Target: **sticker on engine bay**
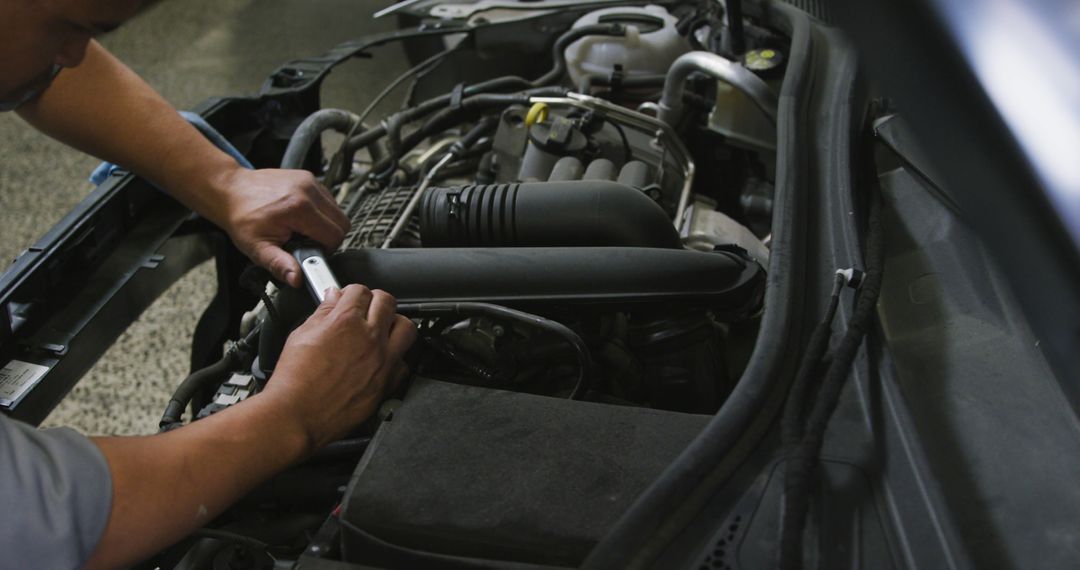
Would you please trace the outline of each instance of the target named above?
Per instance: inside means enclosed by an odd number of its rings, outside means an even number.
[[[45,374],[49,371],[49,367],[16,360],[12,360],[0,370],[0,407],[11,408],[19,401],[28,390],[38,383]]]

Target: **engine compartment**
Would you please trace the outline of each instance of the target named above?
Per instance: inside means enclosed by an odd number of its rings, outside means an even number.
[[[676,30],[677,18],[660,5],[588,11],[560,34],[551,34],[552,68],[533,81],[516,76],[491,77],[421,101],[408,100],[402,110],[365,127],[363,114],[324,108],[304,120],[289,143],[282,166],[308,166],[320,131],[339,130],[345,138],[326,160],[322,174],[354,224],[332,263],[343,282],[360,282],[392,292],[401,303],[492,302],[567,323],[589,345],[598,382],[611,400],[702,413],[717,411],[747,355],[728,352],[724,338],[738,329],[737,347],[752,345],[753,316],[760,310],[767,252],[768,172],[775,170],[772,150],[733,141],[707,123],[708,109],[685,110],[682,97],[694,95],[682,85],[692,69],[701,69],[699,102],[719,91],[710,64],[740,69],[749,77],[723,75],[775,111],[775,96],[764,80],[719,55],[691,49],[700,42]],[[545,376],[559,375],[570,355],[565,343],[517,324],[464,314],[455,322],[448,314],[424,322],[424,368],[468,384],[537,390]],[[311,305],[294,292],[282,291],[278,311],[290,317],[261,343],[259,362],[268,377],[285,334]],[[668,77],[627,58],[605,72],[581,72],[629,45],[665,62],[689,55]],[[422,72],[434,73],[455,53],[473,48],[466,39],[424,60],[403,75],[418,74],[412,94],[436,88],[420,85]],[[711,177],[717,171],[742,171],[728,182]],[[698,168],[718,151],[728,155],[725,161]],[[703,144],[706,152],[690,153],[689,143]],[[649,46],[654,37],[663,37],[663,49]],[[779,40],[755,40],[756,48]],[[609,89],[590,95],[598,84]],[[751,110],[772,120],[764,109]],[[720,271],[723,264],[742,268]]]
[[[722,406],[743,373],[757,338],[766,285],[776,164],[776,107],[788,41],[781,32],[746,21],[735,53],[720,5],[673,4],[516,13],[502,22],[484,22],[459,34],[440,34],[410,55],[416,65],[389,84],[380,98],[408,80],[412,83],[400,110],[382,118],[343,109],[319,109],[296,124],[280,159],[282,168],[308,168],[322,179],[352,221],[352,231],[328,261],[338,281],[385,289],[398,299],[400,312],[417,322],[421,337],[408,359],[414,377],[362,431],[315,457],[320,478],[336,472],[341,512],[322,524],[304,555],[389,567],[508,567],[515,564],[578,565],[619,516]],[[166,430],[181,426],[184,407],[200,419],[254,395],[269,380],[286,337],[316,306],[311,293],[253,279],[262,300],[245,315],[218,378],[174,398],[160,425]],[[251,535],[250,517],[283,519],[282,499],[237,505],[223,516],[218,528]],[[213,539],[200,539],[182,556],[181,565],[243,554],[242,545],[215,551]],[[532,79],[524,72],[500,76],[514,50],[546,56],[519,66],[547,69]],[[510,37],[527,29],[531,41],[524,47]],[[571,459],[558,443],[576,437]],[[326,132],[339,133],[325,151],[320,141]],[[307,503],[306,513],[334,505]],[[433,428],[447,439],[430,438]]]

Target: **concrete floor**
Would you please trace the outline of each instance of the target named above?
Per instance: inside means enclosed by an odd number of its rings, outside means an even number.
[[[176,0],[159,4],[101,41],[180,109],[189,108],[207,97],[255,92],[266,76],[279,64],[298,57],[320,54],[340,42],[392,28],[393,20],[372,20],[370,15],[390,1],[348,0]],[[160,298],[116,343],[43,424],[68,425],[89,434],[146,434],[156,432],[156,423],[173,388],[187,372],[190,337],[199,316],[213,295],[214,279],[212,263],[195,269]],[[0,115],[0,140],[5,141],[0,158],[0,259],[12,260],[90,192],[86,177],[98,161],[40,135],[9,113]],[[380,47],[374,59],[352,61],[336,69],[322,92],[324,105],[358,110],[405,65],[404,54],[398,46]]]

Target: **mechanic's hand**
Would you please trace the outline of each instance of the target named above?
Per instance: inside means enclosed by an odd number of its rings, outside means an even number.
[[[281,247],[295,232],[316,240],[331,252],[339,246],[349,229],[349,221],[326,189],[308,171],[267,169],[259,170],[236,169],[223,184],[227,188],[225,210],[218,223],[226,230],[238,248],[255,263],[269,270],[275,278],[295,287],[303,285],[298,261]]]
[[[407,317],[395,314],[396,300],[382,290],[371,291],[360,285],[350,285],[341,290],[332,289],[310,318],[289,336],[273,375],[262,395],[281,399],[281,408],[302,426],[315,448],[340,438],[373,414],[383,395],[406,372],[401,359],[416,338],[416,327]]]

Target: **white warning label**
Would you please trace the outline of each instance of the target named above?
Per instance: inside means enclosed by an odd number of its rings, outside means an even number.
[[[21,361],[13,360],[0,369],[0,406],[10,408],[21,399],[23,395],[41,379],[49,370],[48,366],[39,365]]]

